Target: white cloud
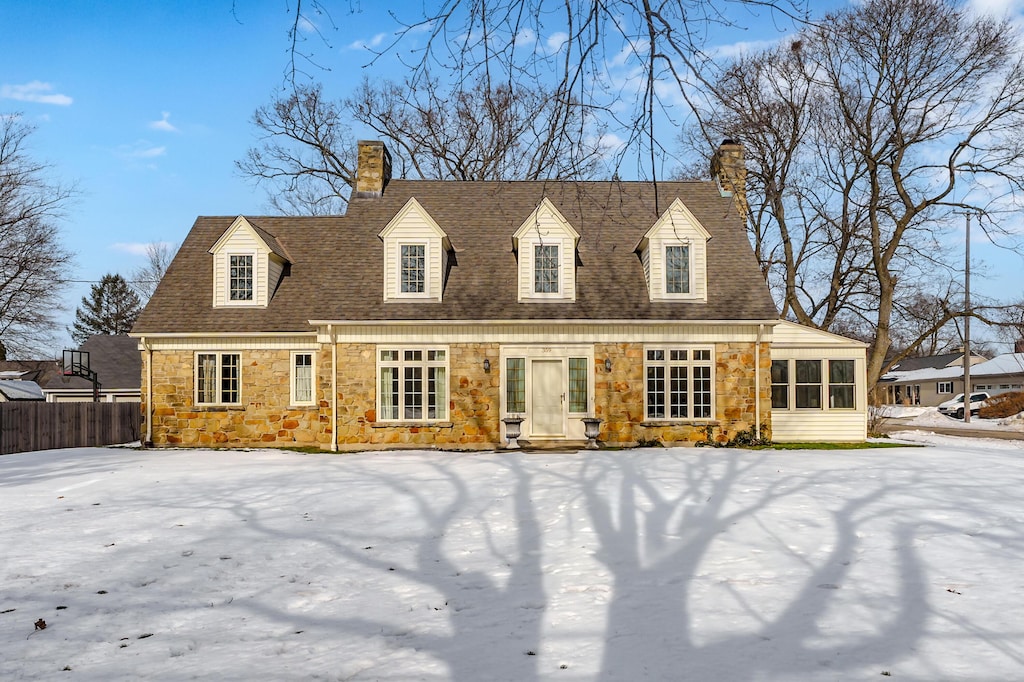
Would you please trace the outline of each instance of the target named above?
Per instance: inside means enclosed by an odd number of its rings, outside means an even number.
[[[967,8],[977,15],[985,15],[1000,19],[1005,18],[1018,13],[1024,8],[1024,1],[1020,0],[970,0],[966,4]]]
[[[349,44],[348,48],[353,50],[360,49],[373,49],[379,47],[387,37],[388,33],[378,33],[372,37],[369,41],[357,40]]]
[[[741,41],[730,44],[716,46],[711,50],[711,54],[718,59],[725,59],[732,60],[754,52],[758,52],[769,49],[778,44],[779,40],[758,40],[754,41]]]
[[[149,159],[162,156],[166,153],[166,146],[155,146],[144,140],[140,140],[130,145],[121,145],[115,150],[116,155],[124,159],[131,160],[136,160]]]
[[[32,81],[25,84],[17,85],[5,84],[0,87],[0,98],[4,98],[22,101],[65,106],[72,104],[73,100],[70,96],[52,92],[53,88],[51,84],[38,81]]]
[[[560,52],[569,41],[569,35],[564,32],[555,32],[546,39],[545,44],[548,54],[556,54]]]
[[[166,112],[162,112],[162,120],[153,121],[148,124],[148,127],[152,129],[167,132],[178,132],[178,129],[174,125],[169,122],[170,113],[165,111]]]
[[[133,242],[127,243],[120,242],[110,245],[111,249],[135,256],[147,256],[150,246],[174,248],[175,245],[168,242],[163,242],[145,243]]]

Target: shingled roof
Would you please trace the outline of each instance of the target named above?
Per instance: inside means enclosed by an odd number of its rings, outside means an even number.
[[[250,223],[275,239],[288,256],[291,264],[267,308],[213,308],[213,256],[208,252],[236,217],[199,217],[133,330],[133,334],[207,332],[267,332],[310,331],[309,320],[364,321],[409,320],[626,320],[743,321],[776,319],[778,314],[731,199],[722,196],[712,182],[579,182],[471,182],[391,180],[382,197],[353,199],[345,217],[247,217]],[[455,251],[441,302],[383,301],[383,244],[378,234],[411,197],[415,197],[448,236]],[[650,302],[642,265],[634,248],[674,199],[679,197],[712,236],[708,246],[708,301]],[[576,302],[517,302],[517,262],[511,237],[546,196],[579,234]]]

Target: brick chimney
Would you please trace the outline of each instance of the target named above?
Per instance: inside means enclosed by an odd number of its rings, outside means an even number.
[[[358,141],[358,151],[356,181],[353,198],[368,198],[381,197],[386,186],[391,179],[392,165],[390,154],[382,141]]]
[[[746,174],[744,148],[742,144],[730,139],[724,139],[712,157],[710,165],[710,172],[717,185],[722,196],[726,197],[731,196],[743,220],[747,219],[749,211],[746,196]]]

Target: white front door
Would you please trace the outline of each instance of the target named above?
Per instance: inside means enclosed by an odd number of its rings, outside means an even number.
[[[563,373],[563,360],[538,360],[531,361],[531,375],[532,380],[530,421],[531,425],[530,437],[552,437],[565,435],[565,381]]]

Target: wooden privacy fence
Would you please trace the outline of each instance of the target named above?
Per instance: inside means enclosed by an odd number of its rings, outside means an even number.
[[[140,439],[141,412],[139,403],[94,403],[76,402],[58,403],[36,402],[0,402],[0,455],[37,450],[64,448],[99,446],[135,441]]]

